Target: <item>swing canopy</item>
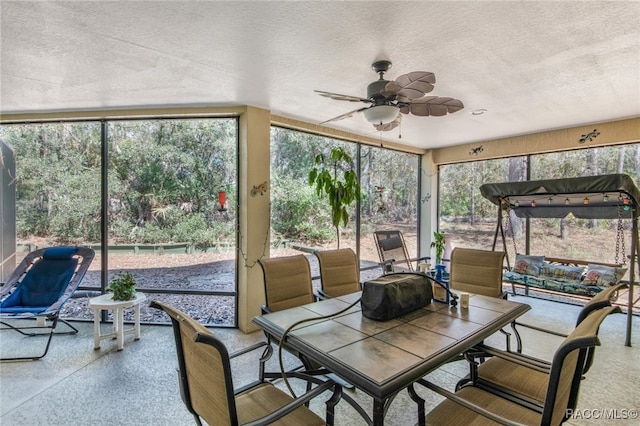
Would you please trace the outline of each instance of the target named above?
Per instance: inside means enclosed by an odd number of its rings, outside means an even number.
[[[480,186],[481,194],[493,203],[512,210],[518,217],[541,218],[564,218],[571,212],[576,218],[589,219],[637,218],[640,201],[640,191],[630,176],[626,174],[609,174],[605,175],[517,182],[489,183]]]
[[[606,175],[531,181],[481,184],[480,191],[483,196],[498,206],[498,226],[494,243],[494,249],[501,223],[502,211],[512,211],[516,216],[526,218],[564,218],[571,212],[576,218],[587,219],[632,219],[631,251],[629,273],[629,284],[627,314],[626,346],[631,346],[632,315],[634,302],[633,293],[634,289],[636,261],[640,258],[639,234],[638,225],[640,198],[640,191],[630,176],[623,174],[611,174]]]

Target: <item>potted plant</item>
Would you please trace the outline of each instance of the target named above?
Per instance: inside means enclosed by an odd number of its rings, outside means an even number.
[[[127,301],[133,299],[135,296],[135,290],[136,282],[132,275],[128,272],[124,273],[119,273],[116,277],[111,280],[109,285],[105,290],[113,292],[113,300],[118,301]]]
[[[340,248],[340,239],[339,228],[341,221],[344,227],[348,224],[349,214],[347,209],[355,200],[360,200],[361,194],[361,190],[356,173],[353,167],[351,157],[345,152],[343,148],[332,148],[329,161],[323,154],[318,154],[314,160],[315,166],[309,173],[309,183],[311,187],[315,186],[316,192],[318,196],[328,195],[331,211],[332,223],[336,230],[337,242],[337,247]]]
[[[436,256],[436,266],[435,264],[436,272],[436,280],[442,280],[442,274],[446,267],[442,263],[442,257],[445,250],[445,233],[435,231],[433,234],[433,240],[430,246],[435,249]]]
[[[436,256],[436,264],[442,264],[442,257],[445,250],[445,232],[439,232],[435,231],[433,234],[433,240],[430,246],[431,248],[435,248]]]

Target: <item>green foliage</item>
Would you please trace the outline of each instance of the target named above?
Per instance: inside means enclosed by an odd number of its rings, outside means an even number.
[[[135,296],[135,290],[136,282],[132,275],[128,272],[124,273],[119,273],[116,277],[111,280],[109,286],[105,289],[108,291],[113,292],[113,300],[118,301],[127,301],[133,299]]]
[[[431,248],[435,248],[436,254],[436,264],[442,264],[442,258],[445,248],[445,233],[441,232],[433,231],[433,240],[430,246]]]
[[[330,240],[334,235],[334,229],[327,225],[330,220],[330,213],[327,206],[321,202],[313,189],[302,182],[295,180],[284,179],[275,175],[272,179],[272,196],[271,215],[273,230],[287,238],[320,243]]]
[[[315,158],[314,162],[315,166],[309,173],[309,186],[315,186],[317,196],[327,196],[331,209],[331,221],[336,230],[336,234],[339,248],[339,230],[340,224],[346,226],[349,219],[349,214],[348,207],[361,197],[361,189],[358,181],[356,172],[354,171],[351,157],[347,154],[343,148],[339,147],[331,150],[330,160],[326,160],[324,154],[318,154]]]
[[[109,239],[115,242],[159,243],[180,241],[200,245],[223,238],[235,239],[234,211],[235,207],[235,182],[237,159],[237,128],[235,119],[171,120],[115,121],[109,124],[108,132],[109,158]],[[53,242],[101,241],[101,141],[100,122],[27,125],[4,125],[0,127],[0,136],[16,151],[16,202],[17,234],[22,238],[41,237]],[[217,211],[217,193],[222,187],[227,191],[229,211],[222,217]]]

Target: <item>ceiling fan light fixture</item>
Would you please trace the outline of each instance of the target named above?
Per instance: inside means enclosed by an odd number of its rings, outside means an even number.
[[[395,106],[391,105],[376,105],[378,106],[373,106],[364,110],[363,113],[367,121],[375,125],[382,124],[386,124],[391,122],[396,119],[399,113],[399,109]]]

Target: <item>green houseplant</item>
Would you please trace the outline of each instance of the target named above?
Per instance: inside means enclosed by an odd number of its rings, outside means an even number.
[[[135,290],[136,282],[132,275],[128,272],[124,273],[119,273],[116,277],[111,280],[109,285],[105,290],[113,292],[113,300],[120,301],[127,301],[133,299],[135,296]]]
[[[331,210],[332,223],[336,230],[337,243],[337,247],[340,248],[340,236],[339,231],[340,223],[346,226],[349,219],[349,213],[347,209],[350,205],[361,197],[361,189],[357,179],[357,175],[353,168],[353,159],[341,148],[333,148],[331,151],[330,159],[326,159],[324,154],[318,154],[314,159],[315,167],[309,172],[309,182],[310,186],[315,187],[317,195],[321,197],[325,195],[329,198],[329,202]]]
[[[439,232],[435,231],[433,234],[433,240],[431,243],[430,247],[435,249],[436,255],[436,265],[441,264],[442,262],[442,257],[445,250],[445,232]]]

